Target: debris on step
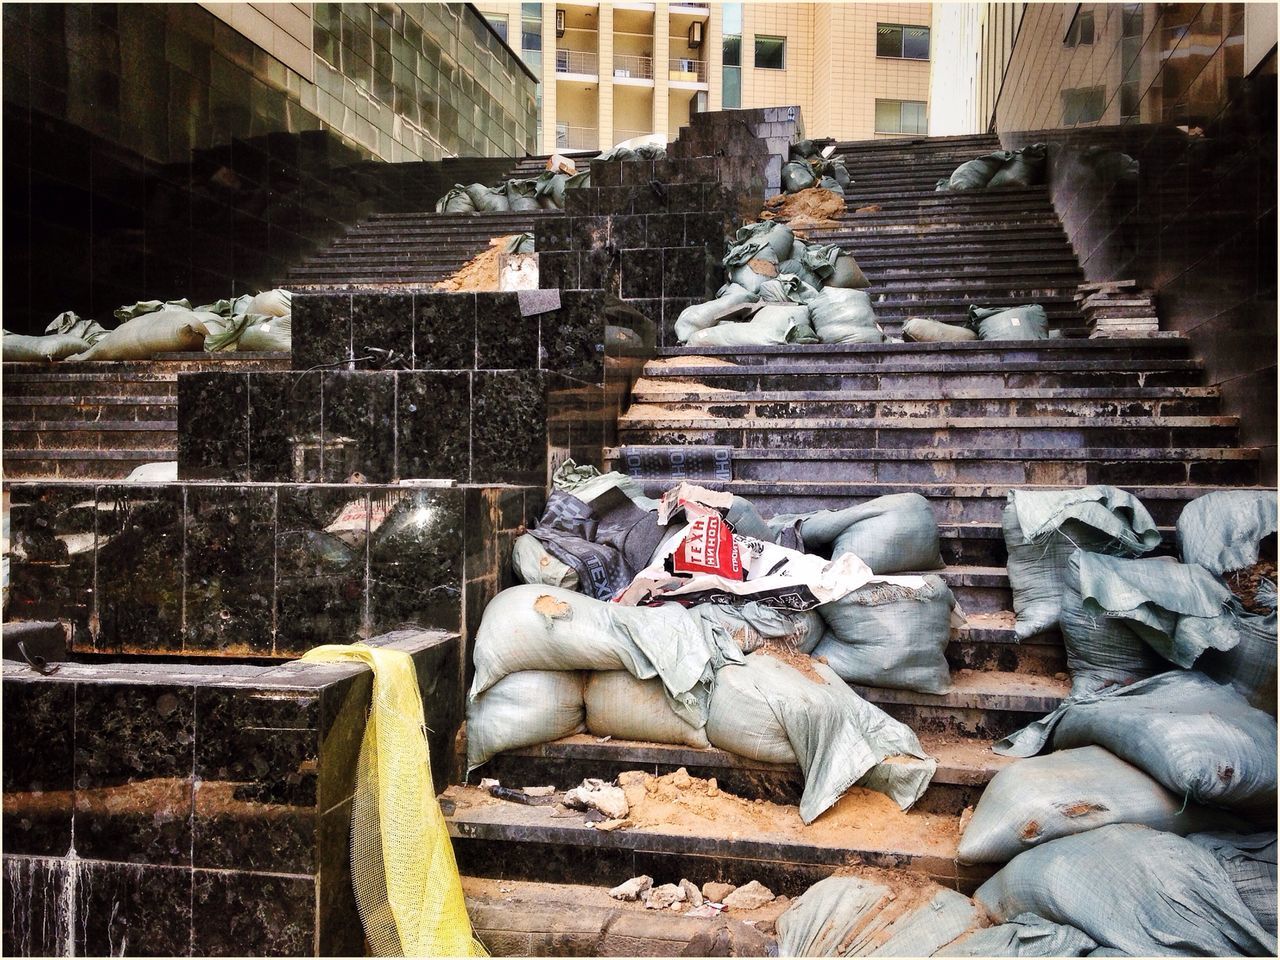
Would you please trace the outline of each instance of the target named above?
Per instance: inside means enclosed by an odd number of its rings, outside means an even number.
[[[545,786],[527,786],[522,788],[524,793],[531,797],[545,797],[553,795],[556,791],[555,787],[550,784]]]
[[[773,220],[789,223],[793,229],[820,229],[840,226],[836,218],[846,210],[845,198],[833,191],[815,186],[790,194],[779,194],[765,201],[765,208],[760,215],[760,220]]]
[[[621,788],[607,783],[603,780],[588,778],[583,781],[581,785],[565,793],[563,802],[568,807],[581,810],[596,810],[608,820],[624,820],[630,811],[627,796]]]
[[[723,903],[724,898],[731,894],[737,889],[735,885],[716,881],[709,881],[704,883],[701,889],[702,894],[705,899],[714,903]]]
[[[554,796],[550,794],[531,794],[523,790],[504,787],[496,785],[488,788],[488,793],[495,798],[531,806],[549,805],[555,802]]]
[[[712,928],[694,936],[680,956],[685,957],[766,957],[775,945],[772,939],[766,936],[749,924],[725,919]],[[691,910],[686,916],[693,915]]]
[[[660,886],[651,888],[644,896],[644,904],[646,909],[658,910],[665,909],[684,902],[686,898],[685,890],[679,885],[668,883]]]
[[[589,822],[588,826],[600,832],[611,832],[615,830],[626,828],[634,825],[629,819],[614,819],[608,819],[596,822]]]
[[[647,875],[643,875],[633,878],[609,890],[609,896],[615,899],[627,901],[637,901],[652,888],[653,883],[652,878]]]
[[[500,262],[507,245],[517,234],[497,236],[489,240],[489,247],[462,266],[451,276],[435,284],[433,290],[439,292],[498,292],[500,284]]]
[[[692,907],[696,908],[702,906],[704,899],[702,894],[698,887],[687,879],[682,878],[679,885],[685,893],[685,898]]]
[[[773,892],[756,880],[752,880],[747,884],[738,888],[724,898],[723,903],[727,909],[745,911],[753,910],[768,904],[776,898]]]

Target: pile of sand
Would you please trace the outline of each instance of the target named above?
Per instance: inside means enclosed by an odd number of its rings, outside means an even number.
[[[775,220],[788,223],[793,229],[812,228],[828,228],[840,226],[835,219],[846,211],[845,197],[817,186],[791,194],[780,194],[766,200],[764,209],[760,215],[760,220]]]
[[[450,277],[434,285],[433,290],[444,292],[495,292],[499,290],[499,259],[506,246],[516,235],[505,235],[493,238],[490,242],[489,248],[465,264]]]
[[[1254,565],[1226,574],[1226,583],[1248,612],[1256,614],[1270,612],[1272,607],[1258,602],[1257,596],[1260,583],[1265,580],[1275,583],[1277,576],[1277,566],[1274,561],[1260,560]]]

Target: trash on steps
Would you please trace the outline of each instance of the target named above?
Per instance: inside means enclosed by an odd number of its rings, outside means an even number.
[[[838,218],[846,209],[846,199],[841,193],[815,185],[792,193],[780,193],[766,200],[759,217],[760,221],[771,220],[785,223],[795,230],[834,228],[839,226]]]
[[[1175,943],[1180,954],[1208,956],[1275,956],[1277,939],[1259,924],[1215,856],[1189,840],[1135,824],[1114,824],[1049,842],[1021,854],[981,886],[974,897],[996,921],[1005,922],[1027,912],[1077,928],[1103,946],[1121,950],[1132,956],[1165,956]]]
[[[542,209],[563,210],[565,190],[590,186],[590,170],[571,175],[547,169],[536,178],[511,178],[492,188],[478,182],[465,186],[457,183],[435,203],[435,212],[454,213],[516,212]]]
[[[1051,739],[1056,750],[1097,744],[1139,768],[1180,797],[1203,804],[1243,810],[1274,809],[1277,794],[1276,717],[1253,707],[1231,687],[1218,684],[1196,670],[1174,670],[1101,694],[1068,699],[1052,713],[993,745],[996,754],[1023,757],[1035,756]]]
[[[1186,802],[1136,767],[1097,746],[1087,746],[1027,759],[1000,770],[986,788],[962,832],[957,858],[964,863],[1002,863],[1037,845],[1113,823],[1133,823],[1181,835],[1216,829],[1242,829],[1246,822],[1225,812]]]
[[[547,788],[548,792],[544,793],[531,791],[543,789],[535,788],[513,789],[496,784],[487,788],[490,795],[497,798],[527,805],[549,805],[555,803],[554,788]]]
[[[1090,328],[1090,338],[1113,336],[1129,337],[1146,335],[1158,332],[1158,320],[1153,291],[1137,289],[1136,280],[1086,283],[1078,285],[1074,299]]]
[[[751,880],[745,885],[736,888],[721,901],[726,909],[730,910],[751,911],[773,901],[775,897],[774,893],[756,880]]]
[[[645,874],[631,879],[609,890],[609,896],[619,900],[630,901],[637,901],[653,886],[653,879]]]
[[[1137,556],[1149,552],[1161,543],[1161,535],[1152,517],[1136,496],[1112,486],[1095,485],[1072,490],[1046,491],[1010,490],[1002,516],[1003,535],[1008,551],[1007,568],[1016,618],[1015,634],[1020,641],[1059,626],[1066,567],[1069,557],[1078,549],[1123,556]]]
[[[595,778],[584,779],[582,784],[566,792],[563,797],[563,803],[572,809],[586,810],[591,809],[597,810],[608,819],[621,820],[627,817],[629,807],[625,793],[622,789]]]

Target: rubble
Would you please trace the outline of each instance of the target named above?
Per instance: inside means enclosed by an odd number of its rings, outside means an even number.
[[[725,897],[733,893],[737,888],[735,885],[716,881],[708,881],[702,885],[701,891],[706,900],[717,903],[723,903]]]
[[[704,899],[702,894],[698,887],[689,880],[682,878],[679,885],[685,893],[685,899],[695,908],[702,906]]]
[[[665,909],[684,902],[686,898],[685,890],[679,885],[669,883],[650,889],[644,896],[645,909]]]
[[[725,907],[731,910],[748,911],[756,909],[769,903],[775,899],[773,892],[756,880],[752,880],[747,884],[736,889],[722,900]]]
[[[578,809],[593,809],[598,811],[610,820],[621,820],[627,817],[629,807],[626,796],[621,788],[609,784],[599,779],[588,778],[579,786],[565,793],[564,802],[567,807]]]
[[[652,888],[653,880],[647,874],[632,878],[613,888],[609,892],[609,896],[615,899],[627,901],[637,901]]]
[[[518,234],[496,236],[489,241],[489,247],[462,266],[451,276],[435,284],[433,290],[440,292],[497,292],[500,287],[500,263],[507,246]]]

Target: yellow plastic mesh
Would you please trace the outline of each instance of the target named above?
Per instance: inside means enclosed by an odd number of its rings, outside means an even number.
[[[421,697],[412,659],[406,652],[355,645],[323,645],[307,652],[302,659],[311,662],[361,661],[373,670],[372,703],[359,755],[352,821],[351,855],[356,900],[368,942],[376,956],[488,956],[487,951],[473,936],[451,842],[433,789]]]

